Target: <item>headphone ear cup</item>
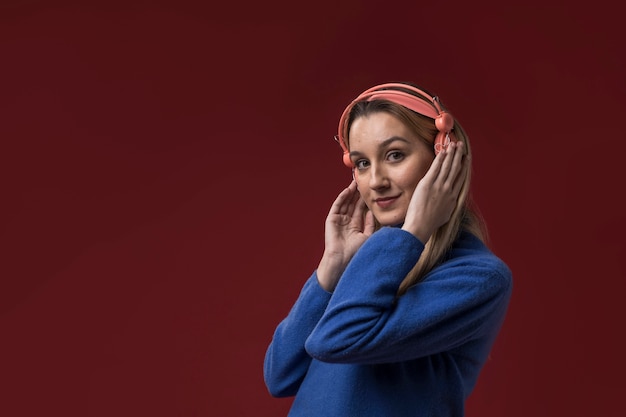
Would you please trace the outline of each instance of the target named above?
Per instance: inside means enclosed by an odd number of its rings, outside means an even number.
[[[354,168],[354,164],[352,162],[348,151],[344,151],[343,156],[343,163],[349,168]]]
[[[441,132],[447,132],[451,131],[454,125],[454,119],[451,114],[444,111],[439,114],[435,120],[435,125],[437,129]]]
[[[451,114],[444,111],[441,111],[435,120],[435,125],[439,132],[435,138],[434,145],[435,155],[446,149],[448,145],[451,141],[456,141],[456,139],[451,131],[454,125],[454,119]]]

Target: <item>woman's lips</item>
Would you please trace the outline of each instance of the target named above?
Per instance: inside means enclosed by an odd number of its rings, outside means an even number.
[[[375,203],[381,208],[387,208],[393,204],[398,198],[400,196],[395,196],[397,197],[388,197],[375,199]]]

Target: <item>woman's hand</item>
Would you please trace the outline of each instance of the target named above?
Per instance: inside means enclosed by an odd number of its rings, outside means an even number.
[[[449,221],[456,205],[463,182],[462,168],[466,161],[462,142],[451,142],[446,149],[438,154],[425,175],[418,184],[409,204],[406,217],[402,229],[411,233],[425,244],[436,230]]]
[[[354,179],[349,186],[340,193],[331,207],[325,223],[325,248],[323,256],[317,269],[317,276],[320,284],[326,291],[333,291],[342,273],[350,260],[359,248],[374,231],[374,219],[372,213],[366,210],[366,206],[357,189]]]

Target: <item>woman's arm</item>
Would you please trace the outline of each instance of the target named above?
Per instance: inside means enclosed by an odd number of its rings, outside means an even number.
[[[286,318],[277,326],[271,342],[266,352],[264,364],[264,377],[266,385],[271,394],[276,397],[282,397],[295,395],[307,371],[312,359],[305,350],[304,345],[306,340],[324,312],[332,294],[325,291],[319,286],[315,272],[305,284],[297,300]]]
[[[337,197],[330,209],[325,224],[325,250],[317,270],[304,286],[298,299],[287,316],[278,326],[266,354],[264,365],[264,376],[267,387],[274,396],[290,396],[295,394],[305,376],[312,358],[308,354],[304,347],[305,342],[323,314],[331,297],[331,293],[353,255],[374,230],[374,221],[371,213],[366,213],[365,205],[357,190],[356,184],[353,180]]]
[[[448,261],[431,272],[424,281],[412,287],[402,297],[396,297],[398,287],[423,250],[423,244],[412,235],[400,229],[384,228],[374,234],[355,256],[343,275],[324,314],[306,342],[305,347],[310,355],[322,361],[341,363],[379,363],[409,360],[456,348],[468,341],[497,332],[507,306],[511,288],[510,270],[502,262],[473,240],[457,253],[464,255]]]

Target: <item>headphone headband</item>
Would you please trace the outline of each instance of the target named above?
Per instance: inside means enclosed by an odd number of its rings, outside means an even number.
[[[435,153],[438,153],[447,146],[450,140],[450,133],[454,124],[454,120],[451,115],[442,109],[436,96],[433,97],[422,90],[407,84],[397,83],[385,83],[368,89],[363,92],[348,105],[342,114],[339,122],[337,139],[344,152],[344,163],[349,167],[354,167],[349,158],[349,152],[345,141],[345,137],[348,133],[346,123],[350,112],[355,104],[361,101],[386,100],[398,104],[415,112],[434,119],[435,125],[440,132],[435,139]],[[396,89],[400,88],[411,91],[420,95],[418,96]]]

